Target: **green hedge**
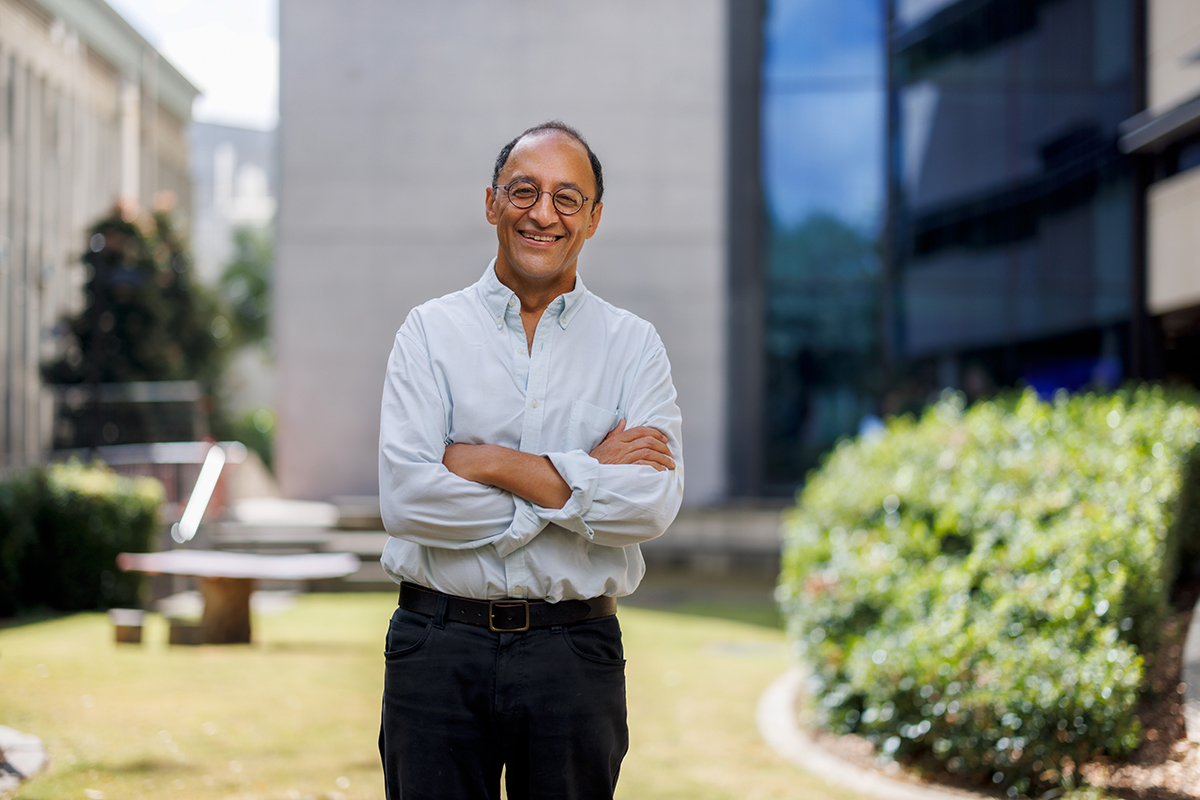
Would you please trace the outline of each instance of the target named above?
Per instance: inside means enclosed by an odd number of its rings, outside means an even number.
[[[101,465],[87,466],[73,462],[17,472],[0,481],[0,616],[9,616],[19,611],[41,607],[62,610],[79,610],[138,604],[139,576],[116,568],[116,555],[120,552],[143,552],[149,550],[159,526],[159,511],[163,497],[162,486],[154,479],[121,477]]]
[[[882,756],[997,783],[1012,796],[1062,784],[1074,765],[1102,752],[1119,758],[1140,744],[1135,710],[1143,680],[1143,652],[1155,647],[1180,557],[1200,554],[1200,457],[1190,460],[1200,438],[1200,414],[1193,399],[1154,389],[1103,396],[1060,396],[1048,404],[1031,393],[965,408],[960,396],[947,396],[919,419],[896,418],[876,437],[841,443],[809,481],[784,519],[785,553],[779,596],[801,659],[810,671],[819,723],[836,731],[862,734],[875,742]]]

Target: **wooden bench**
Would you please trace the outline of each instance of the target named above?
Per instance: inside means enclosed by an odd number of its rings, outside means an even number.
[[[250,643],[251,638],[250,598],[257,580],[309,580],[344,577],[357,571],[360,565],[358,557],[350,553],[331,553],[268,555],[200,550],[177,549],[151,553],[120,553],[116,562],[125,571],[198,577],[204,601],[204,609],[201,624],[203,642],[207,644]]]

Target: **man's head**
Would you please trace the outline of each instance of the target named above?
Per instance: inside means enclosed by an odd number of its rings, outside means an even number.
[[[496,266],[497,277],[526,300],[523,290],[536,293],[569,291],[573,287],[578,255],[585,241],[594,234],[602,213],[599,161],[576,130],[557,121],[533,127],[505,146],[496,162],[493,181],[486,194],[486,217],[496,227],[499,244]]]
[[[505,166],[514,147],[525,137],[545,131],[558,131],[577,141],[586,150],[595,182],[595,203],[601,203],[603,192],[603,175],[601,163],[580,132],[573,127],[559,120],[552,120],[529,128],[509,142],[500,150],[495,162],[492,182],[493,186],[498,185],[501,172]]]

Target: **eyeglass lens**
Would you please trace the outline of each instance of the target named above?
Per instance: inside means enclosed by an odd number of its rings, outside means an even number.
[[[511,203],[518,208],[522,209],[532,207],[538,200],[543,192],[539,191],[536,186],[526,181],[515,181],[507,186],[507,192]],[[584,196],[577,190],[570,188],[562,188],[552,194],[553,203],[559,212],[566,215],[574,214],[582,208],[584,201]]]

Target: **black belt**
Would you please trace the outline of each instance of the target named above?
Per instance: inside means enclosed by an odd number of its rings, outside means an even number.
[[[616,598],[607,596],[584,600],[565,600],[553,603],[542,600],[502,599],[487,601],[447,595],[407,582],[401,585],[399,603],[401,608],[431,617],[435,616],[441,599],[445,598],[445,619],[488,628],[497,632],[522,632],[534,628],[545,628],[614,615],[616,611]]]

